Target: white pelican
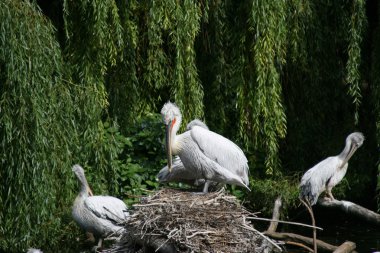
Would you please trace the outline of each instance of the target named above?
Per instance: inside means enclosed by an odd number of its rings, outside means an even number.
[[[29,248],[27,252],[28,253],[44,253],[39,249],[33,248]]]
[[[172,162],[172,170],[170,173],[167,166],[163,167],[157,175],[157,177],[160,183],[173,182],[179,182],[184,183],[198,187],[203,187],[206,181],[203,179],[196,179],[192,170],[185,168],[181,160],[177,155]],[[194,126],[198,126],[208,130],[209,129],[205,123],[198,119],[194,119],[187,125],[186,130],[187,131],[191,130]],[[212,185],[217,187],[217,183],[213,182]]]
[[[346,173],[348,165],[348,161],[357,149],[363,144],[364,138],[363,134],[359,132],[354,132],[349,135],[346,139],[346,144],[344,149],[339,155],[326,158],[326,159],[320,162],[313,167],[308,170],[303,176],[301,180],[300,187],[300,198],[306,200],[310,205],[314,205],[317,201],[320,194],[325,191],[328,197],[332,200],[335,200],[331,192],[332,188],[336,185],[342,180]]]
[[[241,149],[234,143],[222,136],[199,126],[194,126],[189,130],[177,136],[176,134],[180,126],[182,118],[179,108],[175,104],[168,102],[163,107],[161,111],[164,122],[167,126],[166,135],[166,141],[168,161],[168,171],[172,172],[172,155],[178,155],[186,169],[192,171],[193,175],[195,179],[205,179],[206,181],[203,193],[208,191],[209,181],[231,184],[242,186],[249,190],[248,167],[247,159]]]
[[[81,184],[81,189],[73,204],[72,213],[73,218],[80,227],[86,231],[94,234],[94,235],[98,240],[99,238],[98,247],[101,247],[102,242],[102,238],[114,235],[118,236],[125,232],[125,228],[120,223],[128,218],[129,215],[127,207],[123,201],[117,198],[110,196],[93,196],[92,192],[87,182],[83,168],[79,165],[74,165],[72,169]]]

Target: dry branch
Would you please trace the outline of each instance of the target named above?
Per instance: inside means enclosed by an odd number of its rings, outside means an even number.
[[[271,232],[275,232],[277,230],[278,222],[278,221],[280,217],[280,210],[282,203],[281,197],[278,197],[275,202],[273,210],[272,219],[272,220],[267,230],[267,231]]]
[[[354,242],[350,242],[348,241],[344,243],[337,248],[333,253],[349,253],[354,251],[356,247],[356,244]]]
[[[380,214],[374,212],[361,206],[351,202],[347,201],[332,200],[320,199],[318,202],[319,205],[327,208],[336,209],[340,210],[348,214],[359,218],[373,224],[380,225]]]
[[[306,202],[300,198],[300,200],[304,205],[307,209],[310,215],[312,221],[312,225],[315,227],[316,226],[314,214],[311,206],[309,201],[306,201]],[[316,229],[314,227],[313,232],[313,252],[316,253],[317,253],[318,248],[316,243],[317,239]]]
[[[296,246],[301,247],[311,252],[315,252],[315,248],[314,250],[307,246],[312,246],[323,251],[335,252],[342,253],[346,253],[355,252],[354,250],[356,246],[354,242],[346,242],[339,247],[326,243],[322,241],[307,237],[296,234],[290,233],[282,233],[276,232],[279,217],[280,217],[281,198],[280,197],[276,199],[273,211],[272,221],[265,234],[266,235],[274,239],[280,240],[287,244]],[[318,227],[313,226],[317,229]],[[257,219],[262,219],[261,217]]]
[[[313,239],[311,238],[296,234],[292,233],[288,233],[270,232],[265,232],[266,235],[274,239],[285,241],[291,241],[301,243],[309,246],[313,246]],[[327,243],[317,239],[317,245],[318,249],[320,249],[324,251],[328,251],[332,252],[336,250],[338,247]]]

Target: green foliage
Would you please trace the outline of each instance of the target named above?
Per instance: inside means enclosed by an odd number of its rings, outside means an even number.
[[[78,139],[73,151],[75,160],[82,163],[89,163],[90,166],[95,166],[100,180],[106,178],[109,170],[112,168],[109,159],[117,156],[117,152],[110,146],[105,143],[104,134],[104,127],[102,121],[105,110],[109,104],[105,87],[106,73],[111,66],[114,66],[119,58],[119,54],[123,45],[122,32],[117,5],[114,1],[91,1],[84,0],[80,1],[63,1],[63,14],[67,43],[64,54],[67,65],[72,92],[77,109],[75,112],[76,128],[81,138]],[[99,185],[100,181],[92,182]]]
[[[222,134],[228,134],[232,135],[236,133],[230,133],[231,128],[230,125],[235,125],[233,122],[236,117],[232,117],[233,113],[236,109],[234,103],[225,103],[237,95],[232,92],[236,87],[236,85],[226,83],[231,77],[230,63],[228,61],[228,54],[226,47],[231,39],[227,26],[227,15],[226,11],[227,7],[226,1],[206,1],[202,17],[204,21],[201,24],[201,34],[197,39],[196,44],[198,65],[203,67],[198,69],[200,78],[202,80],[204,92],[208,96],[204,100],[204,108],[208,126]],[[223,104],[225,106],[219,106]]]
[[[364,1],[360,0],[352,1],[352,12],[349,24],[348,52],[347,69],[347,81],[350,85],[348,92],[352,96],[355,107],[355,121],[357,125],[359,118],[359,108],[362,96],[360,90],[360,75],[361,53],[361,42],[363,37],[365,18],[365,8]]]
[[[159,170],[163,167],[166,162],[163,141],[165,131],[160,114],[147,114],[137,120],[135,125],[125,130],[127,132],[125,140],[126,146],[124,150],[122,169],[118,171],[120,174],[118,178],[120,179],[119,184],[122,188],[120,193],[126,196],[125,201],[128,203],[133,203],[139,200],[139,197],[146,194],[148,190],[156,189],[160,186],[156,180],[156,176]]]
[[[55,38],[55,30],[47,19],[43,16],[35,5],[26,1],[7,1],[0,2],[0,79],[1,83],[0,102],[0,151],[0,176],[1,180],[0,189],[0,249],[9,252],[24,249],[33,242],[36,247],[47,245],[56,245],[60,226],[62,222],[59,216],[62,208],[67,206],[69,200],[72,196],[69,190],[72,186],[72,181],[67,178],[72,175],[69,170],[69,160],[71,156],[68,136],[76,137],[70,115],[74,109],[70,92],[63,81],[63,63],[59,46]]]
[[[124,47],[120,49],[121,57],[116,57],[116,65],[111,67],[108,75],[107,76],[106,85],[108,94],[109,108],[108,112],[112,118],[116,118],[120,125],[126,125],[131,123],[131,122],[148,103],[148,99],[143,95],[146,90],[139,84],[138,75],[138,64],[142,64],[139,62],[138,45],[140,42],[138,26],[138,10],[136,1],[117,1],[118,8],[121,26],[123,30],[122,37]],[[128,110],[125,109],[126,101],[128,105]]]
[[[172,37],[172,43],[176,45],[174,77],[175,84],[175,100],[179,107],[182,109],[184,122],[189,122],[194,117],[202,118],[203,114],[203,91],[198,79],[197,68],[195,62],[195,57],[194,42],[200,26],[199,22],[201,13],[200,4],[190,0],[184,0],[183,4],[176,4],[175,11],[176,25]]]
[[[287,178],[283,177],[285,178],[273,180],[271,179],[261,180],[259,179],[255,180],[251,180],[251,192],[246,196],[246,200],[245,205],[252,209],[252,210],[259,211],[266,216],[271,216],[273,209],[273,203],[277,197],[282,197],[282,210],[286,211],[290,208],[294,208],[299,202],[298,198],[299,194],[298,187],[298,182],[293,178]]]
[[[254,76],[250,82],[250,86],[248,89],[248,96],[241,91],[239,95],[245,97],[238,100],[246,102],[239,105],[242,108],[246,107],[244,114],[246,117],[242,118],[241,123],[244,126],[241,131],[242,136],[249,135],[255,144],[260,139],[260,144],[264,146],[267,152],[266,165],[266,173],[272,175],[276,170],[278,171],[279,162],[278,158],[279,138],[284,138],[286,133],[286,118],[282,102],[282,89],[280,81],[280,71],[281,65],[285,63],[286,41],[286,1],[253,1],[250,20],[250,31],[255,34],[255,41],[252,49],[253,51]]]

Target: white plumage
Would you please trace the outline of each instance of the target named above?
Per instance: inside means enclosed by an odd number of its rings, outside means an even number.
[[[126,231],[125,228],[119,224],[127,219],[129,214],[127,208],[127,207],[123,201],[117,198],[110,196],[93,196],[86,179],[83,168],[78,165],[74,165],[72,169],[81,184],[81,190],[74,202],[72,213],[73,218],[80,227],[86,231],[93,233],[95,237],[99,238],[99,247],[101,244],[101,239],[111,235],[115,235],[117,236]]]
[[[39,249],[33,248],[29,248],[27,252],[28,253],[44,253]]]
[[[172,168],[172,155],[178,155],[186,169],[192,171],[194,178],[223,183],[239,185],[248,189],[249,182],[248,175],[248,162],[242,150],[233,142],[218,134],[196,125],[189,130],[177,136],[176,134],[181,123],[181,114],[177,106],[169,102],[164,105],[161,111],[164,121],[167,126],[167,133],[166,137],[168,160],[168,168],[170,172]],[[207,192],[208,182],[205,185],[204,192]]]
[[[205,183],[205,179],[195,179],[197,178],[192,170],[185,167],[182,162],[179,156],[175,156],[173,160],[172,166],[172,170],[173,171],[169,172],[168,166],[163,167],[157,175],[158,180],[162,183],[169,182],[179,182],[188,184],[194,186],[199,187],[203,187]],[[187,125],[186,130],[187,131],[191,130],[194,126],[198,126],[208,130],[209,129],[205,123],[198,119],[194,119]],[[212,186],[217,186],[218,184],[212,181]]]
[[[331,192],[332,188],[336,185],[342,180],[346,173],[348,166],[348,161],[357,149],[363,144],[364,138],[363,134],[358,132],[354,132],[346,138],[346,144],[344,150],[337,156],[329,157],[322,161],[317,164],[308,170],[303,176],[301,180],[300,187],[300,197],[305,200],[307,200],[312,206],[316,203],[320,194],[325,191],[328,197],[334,200],[334,198]]]

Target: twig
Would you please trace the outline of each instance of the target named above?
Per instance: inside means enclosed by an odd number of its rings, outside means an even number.
[[[238,225],[241,227],[251,231],[255,232],[261,236],[266,240],[272,244],[274,246],[280,250],[281,253],[282,251],[281,247],[280,247],[273,241],[262,233],[251,227],[246,225]]]
[[[247,219],[255,220],[272,221],[286,224],[297,225],[306,227],[311,228],[315,228],[319,230],[323,230],[323,228],[319,227],[306,224],[294,222],[284,221],[278,220],[274,220],[265,218],[253,217],[247,217]]]
[[[277,240],[288,241],[300,242],[308,245],[313,246],[313,238],[308,237],[297,234],[291,233],[287,233],[281,232],[283,233],[277,232],[265,232],[265,235]],[[320,240],[317,240],[317,244],[318,248],[324,251],[328,251],[332,252],[338,248],[337,246],[332,245]]]
[[[195,235],[202,234],[217,234],[216,232],[212,231],[199,231],[194,233],[191,235],[185,237],[188,239],[189,239],[195,236]]]
[[[286,244],[298,246],[307,250],[310,252],[314,252],[312,251],[314,250],[309,247],[301,243],[294,242],[290,241],[285,241]]]
[[[156,252],[164,245],[173,237],[180,231],[178,229],[176,230],[177,229],[173,230],[168,234],[168,239],[161,244],[155,251]],[[172,236],[171,234],[174,230],[175,232]]]
[[[305,201],[300,198],[300,200],[305,206],[309,212],[311,217],[312,223],[312,224],[315,228],[315,220],[312,208],[311,207],[310,202],[306,203]],[[314,227],[313,232],[313,243],[314,253],[317,253],[317,241],[316,234],[316,230]]]
[[[165,203],[159,202],[155,202],[157,203],[142,204],[135,204],[132,206],[137,207],[145,207],[152,206],[161,205],[165,205]]]

